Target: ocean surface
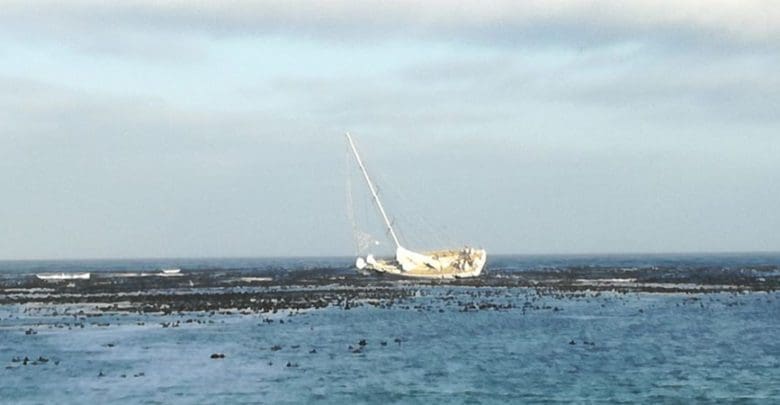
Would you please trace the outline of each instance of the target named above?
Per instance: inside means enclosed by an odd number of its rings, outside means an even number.
[[[779,403],[780,395],[780,295],[774,288],[750,292],[739,287],[719,292],[565,291],[544,288],[411,283],[393,280],[380,282],[383,289],[403,289],[405,296],[317,308],[262,311],[227,308],[217,311],[115,311],[87,302],[10,302],[0,305],[0,403],[370,403],[695,402]],[[702,272],[737,274],[762,280],[780,277],[780,254],[726,254],[718,255],[506,256],[491,257],[485,274],[505,275],[599,268],[664,272],[682,283],[694,283]],[[98,274],[157,271],[162,268],[180,267],[185,275],[208,273],[261,277],[305,271],[310,273],[351,274],[349,258],[177,259],[0,262],[0,299],[20,292],[18,286],[40,272],[90,272]],[[360,288],[330,283],[326,285],[273,285],[274,289]],[[262,297],[266,287],[241,288],[243,293]],[[119,309],[127,296],[117,295],[113,302]],[[45,288],[32,292],[44,296],[52,292]],[[160,290],[159,294],[177,294],[180,290]],[[208,286],[211,292],[227,287]]]

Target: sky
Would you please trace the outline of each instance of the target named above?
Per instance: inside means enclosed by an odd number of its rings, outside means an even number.
[[[351,131],[409,248],[437,240],[483,247],[493,254],[780,251],[780,7],[774,1],[391,1],[77,1],[0,1],[0,259],[23,259],[353,255],[353,230],[347,214],[346,179],[352,177],[343,133]],[[422,222],[430,225],[432,238],[417,230]]]

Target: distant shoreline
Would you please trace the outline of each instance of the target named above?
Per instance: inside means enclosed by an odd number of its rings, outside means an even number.
[[[141,262],[152,261],[176,261],[180,260],[195,261],[226,260],[353,260],[355,254],[339,254],[335,255],[250,255],[224,256],[180,256],[116,257],[75,257],[53,258],[0,258],[0,263],[49,262],[72,262],[137,261]],[[584,252],[556,253],[500,253],[489,252],[489,257],[499,258],[514,257],[526,257],[530,258],[541,257],[560,258],[593,257],[633,257],[637,256],[658,257],[685,257],[702,256],[727,257],[732,256],[736,257],[751,256],[780,256],[780,250],[774,251],[770,250],[764,251],[704,251],[638,252]]]

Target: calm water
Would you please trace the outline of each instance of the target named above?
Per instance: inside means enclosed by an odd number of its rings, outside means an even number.
[[[112,314],[86,318],[82,329],[71,314],[90,307],[15,305],[0,306],[0,402],[13,403],[250,403],[265,402],[390,403],[600,402],[604,401],[647,402],[715,402],[740,400],[777,404],[780,392],[780,293],[656,294],[641,293],[568,295],[540,294],[532,289],[442,287],[419,287],[417,296],[390,307],[362,306],[348,310],[334,307],[294,314],[225,314],[191,313],[164,315]],[[595,265],[635,267],[674,266],[682,273],[710,266],[732,267],[780,264],[778,255],[724,255],[706,256],[502,257],[490,261],[493,272]],[[138,270],[172,266],[186,268],[285,271],[326,266],[346,266],[347,259],[210,260],[49,262],[2,262],[0,270],[6,277],[34,271]],[[463,312],[460,303],[477,300],[506,308]],[[225,353],[224,359],[210,359],[211,353]],[[179,321],[178,328],[160,325]],[[28,365],[13,361],[27,357]]]
[[[223,269],[243,271],[293,271],[303,269],[342,267],[350,267],[355,259],[351,257],[323,258],[185,258],[139,259],[47,260],[28,260],[18,261],[0,260],[0,277],[29,273],[44,272],[78,272],[145,271],[176,267],[189,270],[206,270]],[[694,268],[709,267],[736,268],[745,266],[780,265],[780,253],[728,254],[655,254],[585,255],[490,255],[486,270],[507,271],[512,272],[519,271],[589,266],[614,267],[674,267],[684,272]]]

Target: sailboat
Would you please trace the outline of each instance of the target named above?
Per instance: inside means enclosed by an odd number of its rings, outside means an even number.
[[[372,254],[368,254],[365,258],[360,256],[356,258],[355,266],[358,270],[389,274],[414,278],[443,279],[466,278],[479,276],[486,262],[487,254],[485,250],[468,247],[457,249],[447,249],[424,252],[416,252],[402,246],[395,230],[379,198],[378,194],[361,158],[350,134],[346,133],[347,141],[367,184],[374,203],[395,246],[395,257],[386,259],[375,258]]]
[[[59,273],[40,273],[36,274],[36,277],[41,280],[48,281],[77,280],[86,280],[90,279],[90,272],[70,273],[61,272]]]

